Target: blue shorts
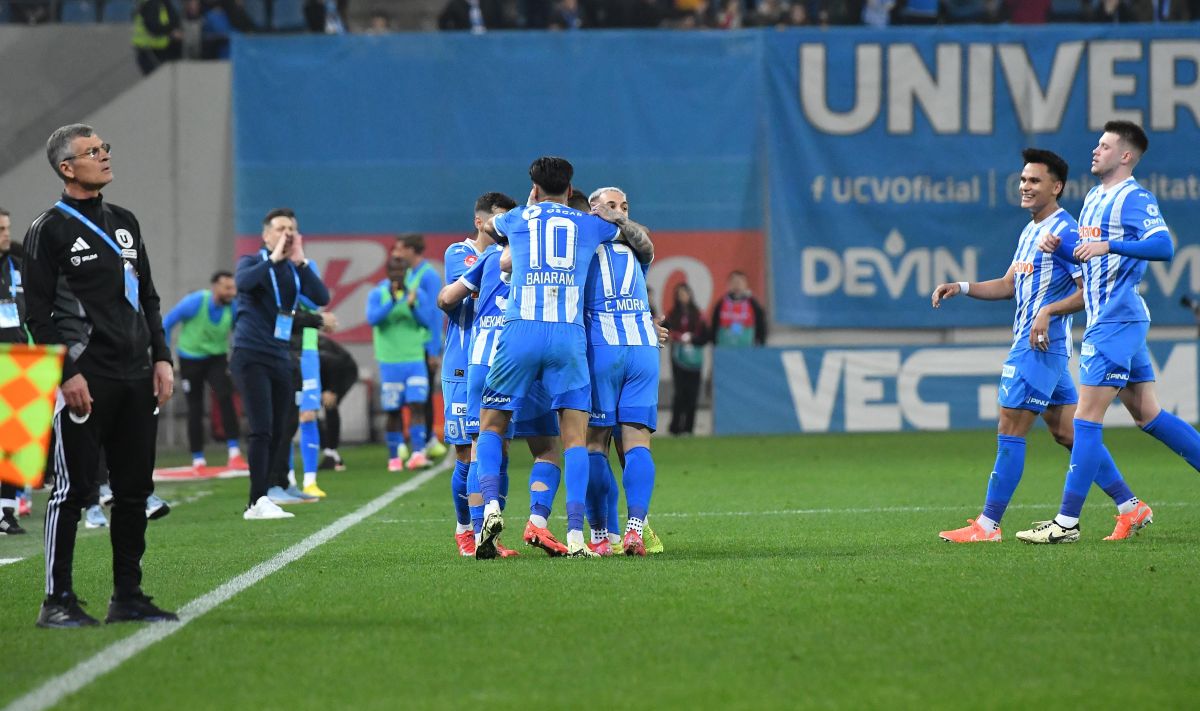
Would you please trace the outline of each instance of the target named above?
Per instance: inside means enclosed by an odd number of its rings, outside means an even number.
[[[468,417],[468,387],[466,382],[442,379],[442,390],[444,402],[444,442],[453,445],[465,445],[470,444],[470,437],[466,429]]]
[[[1102,323],[1091,326],[1084,333],[1080,359],[1080,381],[1082,385],[1124,388],[1130,383],[1149,382],[1156,380],[1146,340],[1150,322],[1129,322],[1125,323]]]
[[[1078,403],[1078,393],[1069,372],[1067,356],[1047,353],[1039,350],[1026,349],[1010,353],[1004,365],[997,398],[1000,406],[1009,409],[1025,409],[1040,414],[1048,407]]]
[[[550,398],[540,384],[535,382],[530,388],[528,394],[519,400],[506,435],[507,439],[535,436],[559,436],[558,414],[550,406]],[[472,363],[468,366],[466,431],[470,436],[479,434],[481,401],[490,366]]]
[[[296,402],[300,411],[304,412],[321,410],[321,383],[320,378],[319,355],[317,351],[302,351],[300,358],[301,389],[296,393]]]
[[[499,337],[499,344],[481,397],[481,406],[488,409],[515,410],[535,382],[540,382],[550,398],[551,410],[570,409],[590,412],[591,392],[587,360],[587,344],[584,329],[576,324],[515,320],[507,322]]]
[[[386,412],[396,411],[406,404],[417,404],[426,402],[429,396],[428,367],[424,360],[400,363],[379,363],[381,396],[380,394],[381,409]]]
[[[593,344],[588,347],[588,359],[592,377],[592,405],[589,427],[614,427],[618,424],[641,424],[655,431],[657,422],[659,376],[659,349],[655,346],[615,346],[603,344]]]

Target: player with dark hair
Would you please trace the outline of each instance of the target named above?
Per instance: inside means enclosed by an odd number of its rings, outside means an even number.
[[[1104,475],[1111,459],[1103,443],[1103,416],[1117,396],[1139,426],[1200,470],[1200,435],[1190,424],[1160,407],[1154,386],[1155,376],[1146,341],[1151,316],[1138,288],[1150,261],[1170,261],[1175,248],[1155,197],[1131,176],[1149,144],[1143,128],[1129,121],[1109,121],[1092,152],[1091,173],[1101,180],[1086,196],[1079,218],[1079,241],[1071,252],[1083,269],[1083,292],[1088,321],[1081,346],[1080,365],[1081,400],[1074,422],[1074,444],[1058,516],[1016,536],[1023,541],[1042,544],[1078,541],[1080,533],[1077,521],[1091,483]],[[1128,495],[1122,504],[1114,530],[1105,540],[1126,540],[1152,522],[1152,509],[1126,489]],[[1039,248],[1047,252],[1068,248],[1061,240],[1049,234],[1043,237]]]
[[[216,271],[210,281],[210,288],[191,292],[164,316],[163,326],[168,338],[177,324],[182,324],[177,350],[181,375],[181,383],[188,409],[188,440],[194,467],[207,466],[203,448],[205,383],[211,388],[217,399],[228,451],[227,467],[245,470],[247,464],[241,454],[238,441],[239,431],[237,416],[233,403],[233,385],[230,378],[228,361],[229,339],[236,316],[236,287],[232,272]]]
[[[1068,370],[1071,347],[1071,314],[1082,309],[1081,271],[1069,253],[1078,239],[1077,222],[1057,203],[1068,178],[1068,166],[1062,158],[1050,151],[1030,148],[1021,152],[1024,164],[1020,179],[1021,208],[1028,210],[1032,218],[1021,233],[1011,265],[1001,278],[985,281],[940,284],[933,292],[932,305],[937,309],[943,300],[962,294],[981,300],[1016,299],[1012,347],[1004,364],[998,391],[999,415],[996,457],[982,513],[965,527],[940,532],[941,539],[956,543],[1001,542],[1000,521],[1022,477],[1026,450],[1026,436],[1040,414],[1055,440],[1070,451],[1073,440],[1071,423],[1079,397]],[[1127,489],[1110,460],[1099,485],[1123,503]],[[1067,246],[1054,255],[1038,251],[1038,240],[1047,233],[1059,236]]]

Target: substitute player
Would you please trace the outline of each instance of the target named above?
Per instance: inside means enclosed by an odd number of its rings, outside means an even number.
[[[1200,435],[1191,425],[1160,407],[1154,388],[1154,373],[1146,341],[1151,315],[1137,289],[1150,261],[1169,261],[1175,249],[1155,197],[1132,177],[1132,171],[1148,148],[1148,137],[1139,125],[1126,121],[1109,121],[1092,154],[1091,172],[1102,181],[1086,196],[1079,220],[1080,240],[1072,253],[1083,266],[1084,295],[1088,321],[1081,348],[1080,366],[1081,398],[1074,425],[1074,443],[1060,510],[1055,519],[1017,534],[1018,539],[1032,543],[1076,542],[1079,538],[1078,519],[1090,485],[1104,470],[1108,455],[1103,443],[1103,416],[1117,395],[1138,425],[1200,470]],[[1114,531],[1106,540],[1127,539],[1152,522],[1151,507],[1131,495],[1123,504]],[[1048,251],[1063,246],[1049,235],[1042,240],[1041,249]]]
[[[1054,439],[1070,451],[1073,439],[1072,420],[1079,397],[1067,367],[1071,351],[1071,314],[1082,309],[1081,270],[1069,253],[1078,239],[1078,224],[1057,204],[1068,177],[1068,164],[1054,152],[1031,148],[1022,151],[1024,165],[1020,179],[1021,208],[1030,211],[1031,219],[1021,232],[1011,265],[1003,277],[987,281],[940,284],[932,294],[932,307],[939,308],[942,301],[960,294],[983,300],[1016,299],[1012,347],[1003,367],[997,398],[1000,406],[997,453],[982,513],[965,527],[939,533],[941,539],[957,543],[1002,541],[1000,522],[1023,474],[1027,434],[1040,414]],[[1098,483],[1121,503],[1130,497],[1110,458]],[[1067,247],[1054,254],[1037,250],[1040,238],[1049,234],[1057,235]]]
[[[402,259],[392,255],[387,264],[387,276],[369,293],[366,312],[367,321],[372,326],[375,355],[380,369],[381,407],[386,414],[386,440],[389,454],[388,471],[400,471],[428,466],[428,460],[423,450],[426,443],[425,405],[429,389],[425,350],[429,332],[426,325],[442,318],[436,309],[436,296],[432,300],[419,297],[415,280]],[[402,407],[407,407],[409,416],[408,443],[404,441]]]
[[[528,171],[533,185],[530,205],[493,218],[489,226],[501,240],[507,241],[512,273],[511,297],[507,301],[504,330],[483,392],[478,453],[481,491],[485,505],[481,546],[489,546],[504,528],[500,507],[499,474],[503,450],[503,436],[521,399],[528,394],[533,383],[540,380],[559,415],[564,451],[568,528],[568,556],[596,556],[585,544],[582,533],[588,475],[586,432],[591,402],[590,381],[586,363],[586,338],[582,322],[582,292],[587,273],[598,246],[622,234],[640,255],[652,256],[652,246],[643,231],[629,229],[627,220],[619,212],[597,207],[601,216],[585,214],[566,206],[574,167],[563,158],[545,156],[535,160]]]

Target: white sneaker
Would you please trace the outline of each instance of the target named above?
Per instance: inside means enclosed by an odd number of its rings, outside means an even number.
[[[109,484],[101,484],[99,487],[99,502],[101,506],[110,506],[114,497],[113,493]]]
[[[85,515],[85,526],[90,529],[108,527],[109,523],[104,514],[102,509],[98,504],[87,508]]]
[[[253,506],[249,507],[244,511],[243,518],[246,520],[258,520],[281,519],[294,517],[294,514],[284,510],[274,503],[266,496],[261,496]]]
[[[1030,530],[1020,531],[1016,534],[1017,539],[1027,543],[1040,544],[1073,543],[1079,541],[1080,533],[1078,525],[1066,529],[1053,520],[1049,520]]]

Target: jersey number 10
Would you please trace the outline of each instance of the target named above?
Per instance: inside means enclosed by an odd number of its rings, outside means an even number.
[[[566,217],[554,216],[544,222],[544,264],[550,268],[562,270],[573,270],[576,263],[577,237],[577,225]],[[541,218],[527,219],[529,238],[529,266],[532,271],[543,267],[543,222]],[[560,239],[563,253],[559,253]]]

